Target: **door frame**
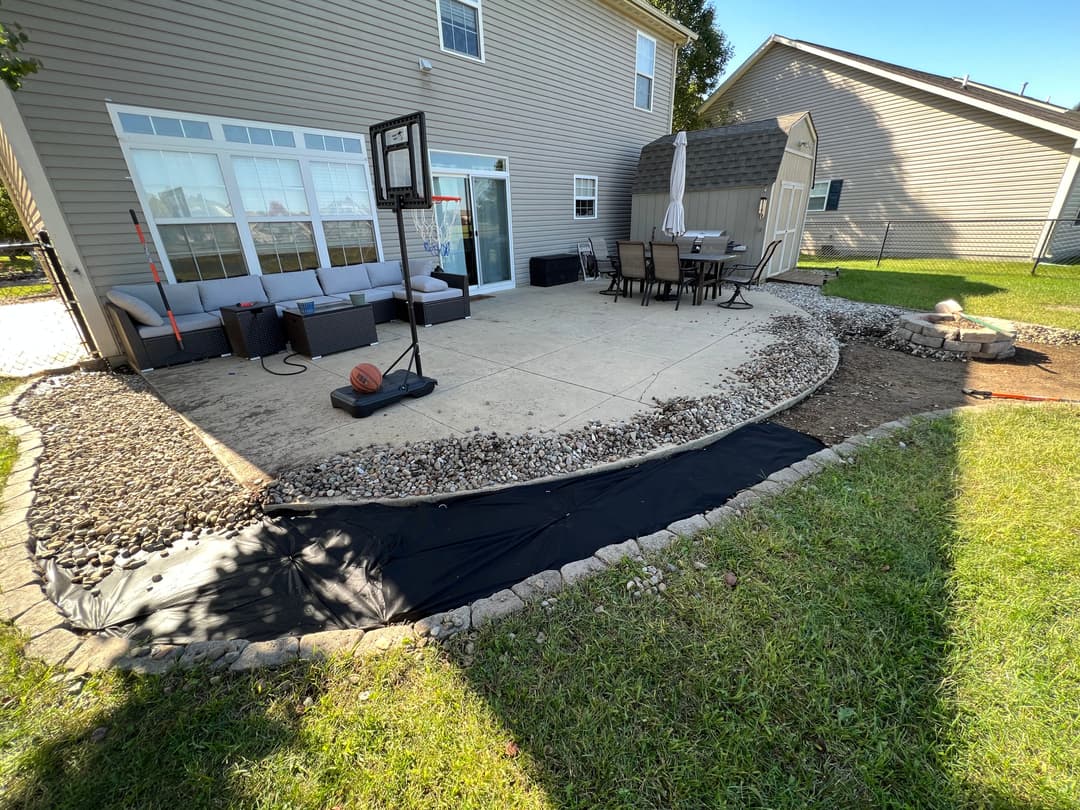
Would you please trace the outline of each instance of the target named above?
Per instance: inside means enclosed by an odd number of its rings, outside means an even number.
[[[512,206],[510,175],[509,168],[503,171],[471,169],[456,169],[440,168],[433,163],[430,170],[432,177],[441,176],[464,178],[469,184],[469,189],[470,216],[473,222],[473,231],[475,235],[475,208],[473,204],[472,177],[500,179],[506,183],[507,230],[510,271],[510,279],[486,284],[470,285],[470,293],[482,293],[502,291],[516,287],[516,272],[514,254]],[[437,152],[467,156],[486,157],[499,157],[484,154],[429,148],[429,153]],[[482,259],[477,250],[478,278],[483,279]],[[498,158],[504,160],[506,166],[510,167],[506,158]]]

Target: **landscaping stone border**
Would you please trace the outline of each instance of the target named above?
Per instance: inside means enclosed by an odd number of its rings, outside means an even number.
[[[629,558],[641,561],[668,548],[679,536],[691,536],[735,518],[751,506],[780,493],[829,466],[848,462],[860,448],[887,437],[921,419],[940,419],[978,406],[969,405],[924,413],[891,421],[818,452],[775,473],[714,509],[673,522],[665,529],[602,547],[589,557],[531,575],[514,586],[463,606],[410,623],[369,630],[354,629],[330,630],[260,642],[241,640],[202,641],[186,645],[158,644],[134,648],[127,639],[74,633],[64,626],[65,619],[45,594],[30,549],[26,516],[34,497],[32,483],[42,446],[40,433],[13,415],[13,403],[36,381],[30,381],[0,401],[0,424],[19,439],[18,456],[3,493],[4,512],[0,514],[0,619],[8,619],[30,637],[25,653],[53,665],[61,665],[79,675],[112,667],[147,674],[160,674],[179,667],[206,666],[212,669],[242,671],[282,665],[294,660],[315,659],[340,651],[355,655],[380,653],[396,647],[437,642],[473,628],[479,628],[538,602],[545,606],[561,589],[592,577]],[[665,587],[658,572],[647,582],[632,581],[633,587]]]

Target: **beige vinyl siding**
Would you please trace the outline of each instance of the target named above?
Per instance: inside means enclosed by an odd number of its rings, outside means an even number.
[[[1073,179],[1072,186],[1061,211],[1061,217],[1049,239],[1049,249],[1047,253],[1051,261],[1075,263],[1080,261],[1080,172]]]
[[[621,239],[629,228],[630,190],[641,146],[669,131],[673,45],[662,30],[646,31],[658,39],[654,111],[634,110],[634,67],[637,23],[596,0],[535,3],[484,2],[484,64],[440,51],[435,0],[406,3],[252,0],[222,4],[207,0],[161,5],[122,0],[73,4],[54,0],[12,0],[4,5],[6,17],[33,33],[27,51],[44,62],[43,71],[27,80],[15,99],[97,290],[102,294],[111,284],[145,280],[147,269],[126,210],[139,205],[106,110],[105,101],[164,110],[358,133],[366,139],[368,125],[421,108],[428,114],[429,148],[508,157],[516,281],[527,285],[529,256],[568,250],[592,234]],[[599,177],[598,220],[573,221],[573,174]],[[379,221],[385,256],[397,257],[399,245],[392,215],[381,211]],[[429,59],[435,68],[427,75],[417,69],[417,57]],[[425,255],[413,238],[409,256]]]
[[[817,179],[842,179],[844,184],[838,212],[810,212],[807,218],[805,243],[812,247],[826,242],[864,253],[880,243],[882,230],[865,222],[903,219],[1046,218],[1073,144],[1065,137],[899,84],[777,43],[718,100],[720,108],[730,104],[738,120],[754,120],[809,108],[819,135]],[[933,232],[942,249],[969,250],[963,226],[938,228]],[[979,232],[977,248],[986,249],[984,232]]]

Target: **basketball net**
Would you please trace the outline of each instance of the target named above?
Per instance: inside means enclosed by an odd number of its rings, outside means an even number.
[[[423,243],[423,249],[437,259],[441,259],[449,255],[451,249],[450,229],[453,224],[460,223],[460,198],[449,196],[433,196],[431,209],[410,209],[414,226]]]

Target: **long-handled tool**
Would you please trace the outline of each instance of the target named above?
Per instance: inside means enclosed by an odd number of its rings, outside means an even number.
[[[1017,400],[1037,402],[1058,402],[1076,404],[1080,404],[1080,400],[1055,397],[1051,397],[1013,393],[1000,392],[963,388],[962,391],[965,395],[983,399],[989,399],[993,398]]]
[[[174,334],[177,343],[180,350],[184,350],[183,340],[167,297],[158,270],[150,252],[148,243],[143,232],[134,209],[129,209],[130,215],[143,248],[154,280],[157,285],[161,300]]]

